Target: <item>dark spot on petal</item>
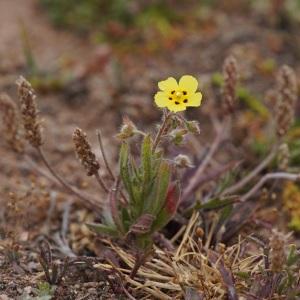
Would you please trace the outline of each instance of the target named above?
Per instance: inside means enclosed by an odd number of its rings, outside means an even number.
[[[187,92],[185,91],[183,91],[183,95],[187,95]]]
[[[175,90],[171,91],[171,94],[174,94],[175,92]]]
[[[181,104],[177,101],[175,101],[175,104],[177,105]]]
[[[167,98],[170,100],[172,100],[172,97]]]
[[[183,102],[186,103],[188,102],[188,99],[184,99]]]

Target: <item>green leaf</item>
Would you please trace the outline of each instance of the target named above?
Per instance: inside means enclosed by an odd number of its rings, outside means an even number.
[[[291,245],[290,248],[290,249],[287,259],[287,263],[286,263],[289,267],[293,265],[298,262],[298,261],[300,258],[300,256],[298,252],[297,254],[297,250],[295,245]]]
[[[211,200],[206,203],[202,204],[200,203],[196,205],[195,209],[206,210],[215,210],[223,208],[236,202],[237,198],[235,197],[233,198],[225,199],[223,200],[219,198],[215,198]]]
[[[167,192],[169,184],[170,178],[170,168],[169,164],[165,161],[162,161],[159,168],[155,186],[156,190],[155,193],[155,197],[152,202],[151,208],[151,212],[155,215],[159,212],[164,205],[166,200]]]
[[[230,217],[232,213],[233,207],[233,205],[228,205],[222,209],[220,214],[218,223],[217,227],[221,228],[222,225],[227,222],[227,221]]]
[[[112,226],[105,225],[100,223],[88,223],[86,224],[89,229],[96,233],[105,235],[113,237],[117,237],[118,236],[118,232],[116,228]]]
[[[143,141],[141,154],[141,158],[143,173],[143,184],[146,185],[149,183],[151,177],[152,167],[152,144],[150,135],[147,135],[144,139]]]
[[[238,86],[236,93],[239,99],[249,106],[248,107],[259,114],[260,114],[260,116],[267,119],[268,118],[270,114],[269,111],[262,101],[258,99],[253,95],[251,94],[249,90],[245,88],[240,86],[239,88]]]
[[[120,175],[123,182],[125,188],[132,202],[135,203],[135,199],[133,190],[132,185],[132,173],[129,167],[129,148],[128,144],[124,142],[121,146],[119,160],[120,158]]]

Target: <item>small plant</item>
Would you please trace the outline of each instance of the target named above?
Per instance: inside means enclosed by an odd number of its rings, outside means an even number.
[[[54,260],[53,262],[52,252],[48,243],[46,242],[40,245],[40,263],[42,267],[46,277],[47,283],[43,285],[41,285],[41,288],[46,288],[50,286],[46,284],[54,285],[59,284],[62,280],[67,270],[68,266],[68,259],[67,257],[63,264],[57,264]]]
[[[152,249],[153,235],[166,225],[174,215],[180,200],[180,182],[174,175],[174,169],[178,166],[188,166],[188,158],[179,155],[173,160],[167,160],[157,147],[164,137],[170,137],[175,130],[180,131],[182,136],[191,131],[198,132],[196,123],[189,122],[173,113],[185,109],[189,106],[200,106],[202,94],[196,91],[198,86],[197,80],[191,76],[183,76],[177,85],[175,78],[170,78],[157,84],[161,90],[155,96],[155,102],[160,107],[167,107],[171,112],[164,111],[162,123],[155,137],[137,130],[135,126],[127,120],[123,126],[119,135],[123,140],[119,156],[119,166],[121,183],[126,191],[126,196],[122,199],[120,192],[120,185],[118,179],[110,192],[109,199],[109,213],[104,214],[104,222],[100,224],[89,224],[90,228],[96,232],[120,238],[124,236],[137,251],[137,260],[131,276],[134,277],[138,267],[141,265]],[[132,137],[134,132],[143,135],[140,153],[139,164],[134,158],[130,150],[130,142],[128,138]],[[89,155],[76,152],[88,165],[88,160],[83,158]]]

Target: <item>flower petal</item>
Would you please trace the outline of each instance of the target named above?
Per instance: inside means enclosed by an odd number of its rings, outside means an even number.
[[[182,76],[179,82],[179,87],[181,90],[185,90],[189,93],[195,93],[198,87],[198,82],[196,78],[190,75],[186,75]]]
[[[167,108],[171,111],[176,113],[177,112],[186,110],[186,105],[182,104],[184,103],[178,104],[178,105],[173,102],[169,101],[171,102],[167,105]]]
[[[202,95],[200,92],[196,92],[198,93],[195,93],[191,96],[188,98],[188,103],[185,105],[193,107],[197,107],[201,105]]]
[[[168,98],[166,93],[161,91],[160,91],[156,93],[154,97],[156,105],[159,107],[166,107],[168,104]]]
[[[178,84],[175,78],[171,77],[169,77],[169,78],[163,81],[158,82],[158,86],[160,89],[160,90],[169,92],[170,91],[179,89],[178,88]]]

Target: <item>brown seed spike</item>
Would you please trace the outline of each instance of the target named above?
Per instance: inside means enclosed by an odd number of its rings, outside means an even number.
[[[19,98],[21,115],[22,115],[22,120],[25,132],[25,137],[30,144],[34,147],[39,148],[42,144],[42,139],[40,122],[38,119],[38,113],[35,100],[36,96],[34,91],[31,85],[24,77],[20,76],[16,83],[18,87],[18,94]]]
[[[291,67],[285,65],[280,68],[278,73],[277,80],[277,86],[276,109],[275,113],[276,125],[276,132],[278,137],[281,137],[285,135],[294,121],[294,115],[295,105],[297,98],[297,84],[296,77],[295,73]]]
[[[86,135],[80,128],[76,128],[73,134],[73,140],[75,148],[75,151],[79,160],[86,170],[87,171],[87,175],[90,176],[94,175],[99,172],[98,171],[100,167],[95,155],[92,151]]]
[[[237,63],[234,57],[230,56],[225,59],[223,66],[223,70],[224,84],[222,93],[223,95],[223,103],[224,112],[225,114],[229,114],[233,112],[235,107],[236,97],[235,95],[238,78]]]
[[[2,126],[4,130],[4,137],[9,145],[11,146],[14,151],[18,152],[22,152],[24,148],[23,142],[20,137],[20,130],[18,121],[19,121],[17,109],[16,105],[12,99],[6,94],[0,94],[0,111],[2,111],[3,118],[2,119]]]

